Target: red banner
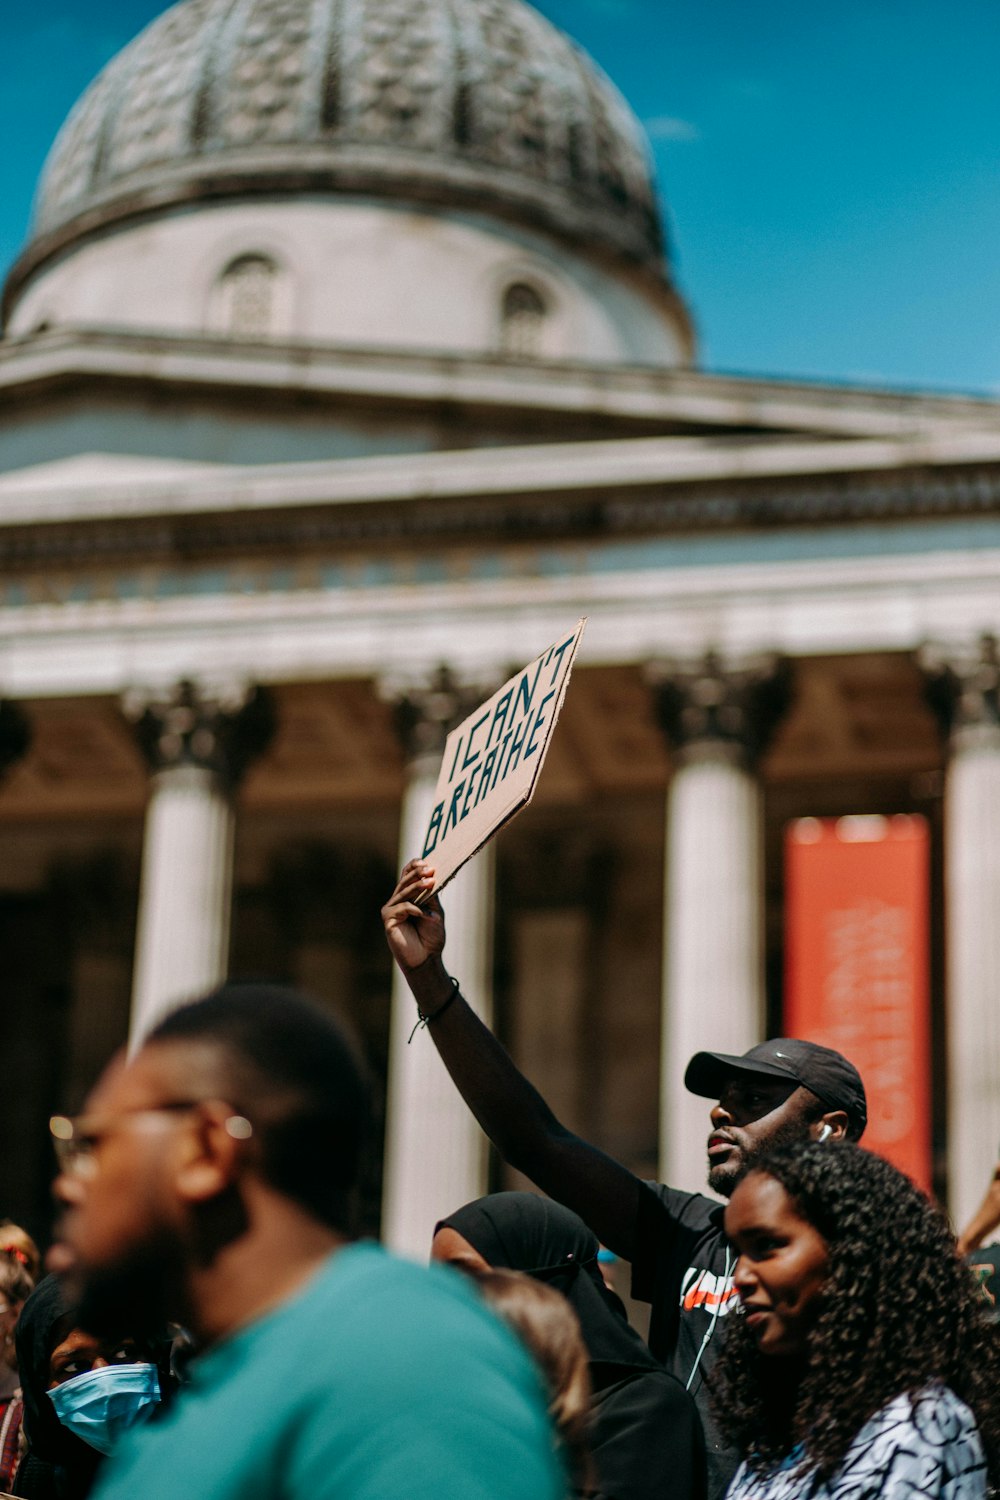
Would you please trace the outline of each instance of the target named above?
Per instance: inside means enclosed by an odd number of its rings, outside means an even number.
[[[786,835],[786,945],[785,1030],[788,1035],[813,1040],[841,1051],[859,1068],[868,1093],[869,1123],[863,1144],[885,1156],[929,1191],[931,1172],[930,1117],[929,914],[929,834],[924,818],[903,815],[886,818],[862,816],[829,820],[801,819],[790,825]]]

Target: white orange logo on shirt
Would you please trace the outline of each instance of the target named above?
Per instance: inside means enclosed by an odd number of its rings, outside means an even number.
[[[731,1276],[717,1276],[708,1270],[692,1266],[685,1273],[681,1284],[680,1305],[686,1312],[701,1308],[717,1316],[724,1316],[731,1310],[738,1297]]]

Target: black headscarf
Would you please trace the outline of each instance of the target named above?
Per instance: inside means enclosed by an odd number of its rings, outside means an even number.
[[[526,1192],[501,1192],[470,1203],[436,1225],[454,1229],[492,1266],[522,1271],[553,1286],[566,1296],[577,1314],[591,1363],[638,1369],[662,1369],[638,1334],[630,1326],[621,1300],[605,1285],[598,1264],[599,1241],[578,1216],[554,1201]]]
[[[522,1271],[557,1288],[567,1297],[578,1317],[589,1356],[594,1395],[589,1440],[598,1480],[598,1500],[705,1500],[704,1440],[693,1398],[661,1366],[629,1324],[621,1300],[605,1286],[598,1265],[599,1242],[578,1216],[555,1202],[527,1192],[505,1192],[478,1199],[441,1221],[436,1228],[451,1227],[492,1265]]]
[[[16,1329],[16,1347],[24,1406],[23,1424],[29,1455],[18,1474],[17,1493],[34,1496],[62,1496],[72,1500],[87,1494],[102,1456],[60,1423],[48,1395],[51,1354],[75,1327],[75,1310],[55,1276],[45,1277],[24,1303]]]

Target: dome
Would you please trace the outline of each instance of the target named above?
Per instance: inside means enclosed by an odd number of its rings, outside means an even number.
[[[205,201],[263,196],[348,194],[469,208],[550,232],[663,275],[663,247],[647,146],[641,128],[617,90],[577,46],[522,0],[235,0],[183,0],[156,20],[108,65],[78,102],[53,146],[40,185],[31,241],[12,277],[19,283],[50,256],[112,224]]]

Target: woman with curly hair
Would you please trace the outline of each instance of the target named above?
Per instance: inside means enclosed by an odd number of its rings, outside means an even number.
[[[745,1455],[726,1500],[895,1500],[918,1495],[933,1500],[981,1500],[1000,1488],[1000,1343],[997,1330],[983,1319],[971,1276],[960,1262],[947,1220],[906,1177],[882,1159],[848,1143],[796,1143],[766,1156],[740,1182],[725,1211],[726,1230],[738,1254],[734,1278],[744,1315],[731,1318],[714,1392],[719,1422]]]

